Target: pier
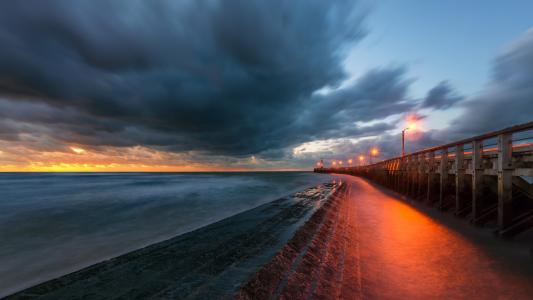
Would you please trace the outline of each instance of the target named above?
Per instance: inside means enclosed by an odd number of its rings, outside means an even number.
[[[364,178],[342,174],[333,176],[336,182],[343,182],[337,192],[294,235],[278,253],[242,286],[236,299],[435,299],[530,299],[533,294],[533,272],[529,247],[530,236],[525,233],[511,241],[502,241],[494,238],[489,230],[481,230],[459,221],[449,214],[442,214],[420,203],[408,203],[400,199],[398,195]]]
[[[442,211],[452,212],[459,217],[468,218],[474,225],[495,224],[497,234],[504,237],[513,236],[533,227],[533,153],[533,121],[500,130],[418,151],[367,165],[350,167],[320,167],[313,170],[319,173],[328,173],[347,174],[366,178],[415,201],[423,202]]]

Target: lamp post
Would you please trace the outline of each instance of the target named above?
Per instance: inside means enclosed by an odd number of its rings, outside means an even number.
[[[402,151],[401,155],[402,157],[405,156],[405,131],[409,129],[409,127],[406,127],[406,128],[402,130]]]
[[[407,123],[408,126],[402,130],[402,157],[405,156],[405,131],[408,130],[416,130],[417,126],[416,122],[413,120],[412,120]]]

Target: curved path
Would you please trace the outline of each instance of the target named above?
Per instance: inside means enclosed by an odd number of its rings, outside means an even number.
[[[245,299],[418,299],[533,299],[533,261],[528,248],[498,239],[477,228],[470,228],[457,220],[436,219],[420,211],[423,207],[418,208],[360,178],[348,176],[338,176],[345,184],[296,234],[292,240],[242,288],[238,298]]]

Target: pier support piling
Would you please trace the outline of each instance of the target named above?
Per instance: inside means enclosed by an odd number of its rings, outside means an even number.
[[[471,162],[472,170],[472,222],[476,224],[479,221],[477,221],[481,215],[484,208],[483,193],[484,186],[483,175],[484,171],[482,167],[482,141],[478,140],[472,141],[472,164]]]
[[[500,230],[502,230],[509,226],[512,220],[513,215],[512,206],[512,170],[513,172],[512,163],[512,134],[502,134],[498,136],[498,225]]]
[[[441,210],[445,208],[446,193],[448,188],[448,150],[447,148],[442,150],[440,161],[439,169],[440,177],[440,185],[439,202],[438,206]]]
[[[465,177],[464,154],[464,146],[465,145],[461,144],[456,146],[455,157],[455,214],[459,214],[464,210],[466,206],[465,191]]]

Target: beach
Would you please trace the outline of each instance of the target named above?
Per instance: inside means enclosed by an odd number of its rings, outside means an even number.
[[[95,264],[200,228],[280,198],[319,184],[329,181],[330,175],[320,176],[307,172],[256,172],[252,173],[44,173],[0,173],[0,235],[2,239],[0,252],[0,297],[7,295]]]

